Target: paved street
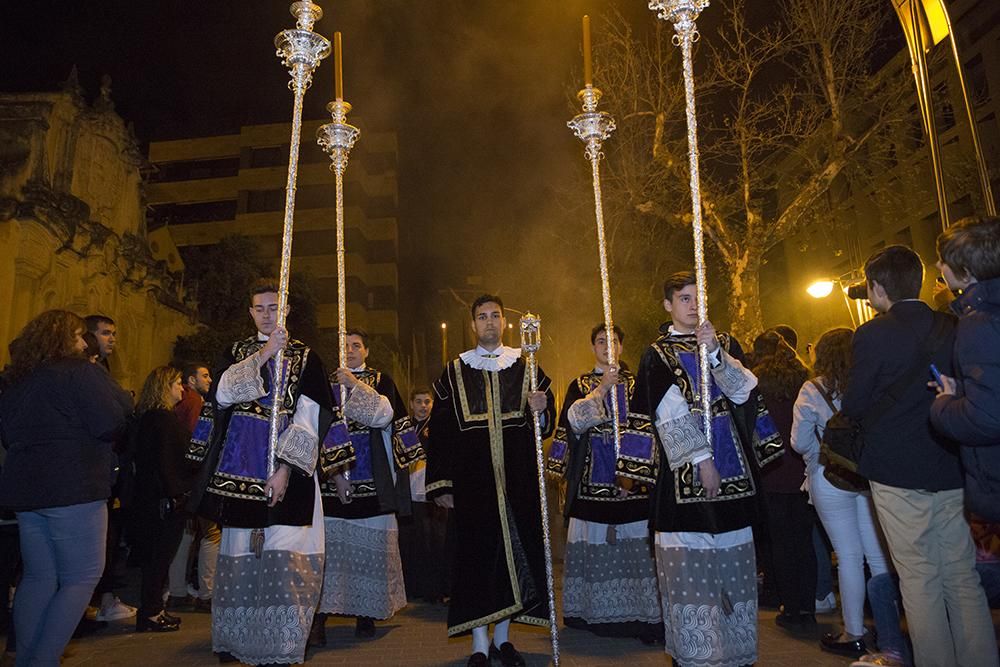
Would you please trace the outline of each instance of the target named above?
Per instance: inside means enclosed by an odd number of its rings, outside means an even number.
[[[389,622],[379,624],[377,638],[373,640],[356,640],[353,635],[353,619],[331,619],[328,626],[328,648],[310,653],[308,665],[353,665],[439,667],[464,665],[470,645],[468,637],[449,641],[445,637],[445,608],[423,604],[411,605]],[[182,631],[162,635],[133,633],[131,623],[114,624],[97,635],[72,643],[63,667],[132,666],[152,667],[186,665],[218,665],[211,652],[209,615],[185,612]],[[567,667],[609,665],[670,665],[661,649],[648,648],[636,641],[601,639],[582,631],[563,629],[560,634],[563,665]],[[821,652],[816,641],[790,638],[773,624],[774,612],[762,612],[760,625],[761,643],[760,667],[845,666],[849,661]],[[549,665],[550,657],[547,630],[515,625],[511,637],[533,667]],[[831,628],[836,616],[821,617],[817,636]]]

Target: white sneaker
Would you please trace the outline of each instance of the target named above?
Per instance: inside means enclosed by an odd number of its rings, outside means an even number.
[[[825,614],[835,612],[837,608],[836,599],[834,593],[830,592],[825,598],[816,600],[815,607],[815,613],[820,614]]]
[[[137,609],[122,602],[118,597],[114,597],[111,604],[102,605],[101,609],[96,615],[95,620],[100,621],[114,621],[134,617],[137,613]]]

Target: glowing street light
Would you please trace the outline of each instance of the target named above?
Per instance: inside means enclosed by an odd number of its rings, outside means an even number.
[[[807,287],[807,293],[814,298],[824,298],[828,296],[832,293],[835,283],[831,280],[820,280],[813,283]]]

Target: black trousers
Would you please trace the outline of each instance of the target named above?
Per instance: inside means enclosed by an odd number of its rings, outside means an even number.
[[[153,617],[159,614],[164,608],[163,594],[166,586],[170,565],[180,543],[186,522],[189,516],[185,511],[175,510],[168,513],[162,518],[157,515],[152,515],[147,519],[150,523],[143,532],[147,543],[144,550],[146,556],[141,567],[140,604],[138,615],[146,617]]]
[[[448,575],[451,561],[447,541],[449,511],[431,502],[412,502],[412,516],[400,518],[400,547],[407,597],[411,599],[422,598],[429,601],[437,601],[449,595]]]
[[[774,578],[780,603],[784,606],[785,613],[793,615],[814,613],[817,570],[816,558],[812,540],[812,533],[816,515],[805,493],[764,493],[769,524]]]

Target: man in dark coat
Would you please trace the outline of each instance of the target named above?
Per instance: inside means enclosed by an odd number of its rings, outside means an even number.
[[[473,632],[473,652],[467,664],[471,667],[488,667],[491,655],[499,658],[505,667],[523,666],[526,662],[510,642],[508,634],[510,620],[543,626],[549,622],[535,446],[531,411],[539,412],[544,438],[553,431],[555,417],[549,379],[538,369],[538,391],[530,391],[527,367],[519,349],[503,346],[501,337],[506,327],[501,298],[484,294],[472,305],[473,327],[479,345],[450,363],[434,386],[435,394],[428,441],[426,495],[442,506],[454,509],[457,542],[453,572],[453,585],[448,617],[448,636]],[[487,634],[490,623],[495,624],[492,646]]]
[[[961,444],[961,457],[965,472],[965,500],[967,508],[989,521],[1000,521],[1000,217],[965,219],[954,224],[938,238],[939,266],[950,289],[962,292],[951,306],[959,316],[955,345],[955,378],[943,377],[941,391],[931,408],[931,419],[936,428]]]

